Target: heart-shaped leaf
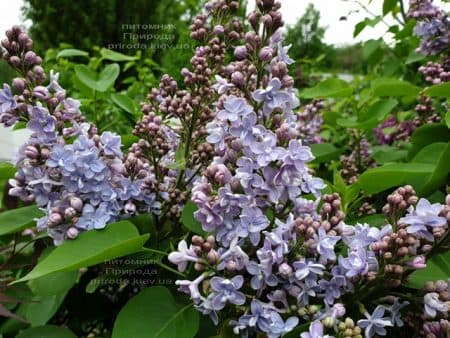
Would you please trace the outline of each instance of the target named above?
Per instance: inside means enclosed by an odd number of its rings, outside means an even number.
[[[199,314],[193,307],[192,303],[184,306],[180,306],[176,303],[168,289],[160,286],[157,286],[144,289],[126,304],[119,313],[115,322],[113,331],[112,338],[192,338],[196,335],[199,324]]]
[[[75,73],[78,79],[84,84],[90,88],[101,92],[105,92],[108,88],[112,86],[119,75],[120,71],[120,67],[117,63],[113,63],[106,66],[99,74],[87,66],[85,65],[77,65],[74,67]]]

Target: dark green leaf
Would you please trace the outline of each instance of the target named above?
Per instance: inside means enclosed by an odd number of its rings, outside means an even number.
[[[6,180],[11,178],[14,177],[16,170],[12,164],[6,163],[0,163],[0,180]]]
[[[73,332],[66,328],[58,326],[50,325],[41,326],[28,329],[21,332],[15,338],[77,338]]]
[[[48,256],[36,265],[32,271],[14,283],[35,279],[59,271],[72,271],[84,267],[88,267],[111,259],[141,251],[143,245],[150,235],[140,236],[135,226],[127,220],[107,225],[105,229],[101,230],[93,230],[82,233],[76,240],[69,240],[64,243],[51,252]]]
[[[388,13],[395,9],[397,4],[397,0],[384,0],[383,5],[383,14],[384,16]]]
[[[438,142],[443,142],[447,143],[450,139],[450,130],[445,125],[441,124],[427,124],[418,128],[413,134],[411,140],[412,146],[408,154],[409,159],[413,158],[422,148],[430,144]]]
[[[190,230],[195,233],[203,235],[205,234],[205,232],[202,228],[201,223],[196,220],[194,216],[194,212],[198,210],[196,205],[192,201],[188,201],[185,205],[183,209],[181,218],[182,220],[183,225]]]
[[[7,211],[0,213],[0,235],[3,235],[18,232],[23,230],[34,225],[35,223],[35,219],[43,216],[43,212],[38,209],[37,206],[33,205],[34,206],[30,206]]]
[[[411,275],[409,280],[405,285],[418,289],[422,289],[426,282],[431,281],[443,280],[445,281],[449,279],[450,273],[450,250],[444,253],[433,257],[426,262],[426,268],[422,270],[418,270]]]
[[[144,289],[126,304],[119,313],[115,322],[113,331],[112,338],[193,338],[198,330],[199,322],[199,317],[198,312],[194,309],[192,304],[181,306],[177,305],[167,288],[157,286]]]
[[[28,285],[35,295],[46,297],[64,293],[68,291],[75,284],[77,280],[79,275],[79,271],[63,271],[54,273],[35,279],[29,281]]]
[[[426,195],[430,194],[437,189],[447,181],[447,177],[450,171],[450,167],[448,161],[450,158],[450,142],[446,143],[434,143],[427,146],[417,153],[412,162],[429,164],[434,165],[434,169],[432,173],[424,177],[421,177],[416,184],[416,189],[420,195]]]

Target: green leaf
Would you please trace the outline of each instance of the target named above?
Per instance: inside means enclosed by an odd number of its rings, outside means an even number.
[[[321,163],[330,161],[338,158],[341,152],[341,150],[335,147],[333,144],[329,143],[322,143],[320,144],[313,144],[310,146],[313,154],[316,158],[312,161],[315,163]]]
[[[157,286],[144,289],[137,295],[130,300],[120,311],[114,324],[112,338],[192,338],[196,335],[199,324],[199,316],[197,311],[193,308],[192,304],[181,306],[177,305],[168,289],[164,287]]]
[[[358,36],[364,29],[367,25],[367,23],[366,19],[362,21],[357,23],[355,26],[354,30],[353,35],[354,38]]]
[[[445,82],[440,84],[434,85],[425,89],[424,91],[428,96],[435,97],[450,98],[450,82]]]
[[[383,5],[383,14],[384,16],[388,13],[395,9],[397,4],[397,0],[384,0]]]
[[[405,62],[407,65],[412,63],[421,61],[425,59],[426,57],[426,56],[413,50],[408,56]]]
[[[445,125],[441,124],[427,124],[418,128],[412,135],[411,140],[412,146],[408,154],[409,159],[413,158],[422,148],[430,144],[438,142],[443,142],[447,143],[450,139],[450,130]]]
[[[396,97],[407,96],[414,96],[418,95],[421,90],[421,88],[411,84],[411,83],[401,80],[389,78],[383,78],[372,81],[372,90],[375,96],[392,96]]]
[[[56,55],[56,59],[63,58],[77,57],[78,56],[85,57],[89,57],[89,53],[85,51],[77,49],[63,49]]]
[[[28,285],[35,295],[46,297],[64,293],[71,289],[78,279],[79,273],[78,271],[62,271],[54,273],[35,279],[29,281]]]
[[[188,229],[195,233],[203,235],[205,234],[205,232],[202,228],[201,223],[196,220],[194,216],[194,212],[198,210],[197,207],[194,202],[190,201],[188,201],[185,205],[182,212],[181,219],[184,226]]]
[[[381,52],[382,42],[379,40],[373,40],[373,39],[365,42],[363,47],[362,50],[362,55],[364,59],[370,59],[374,56],[376,56],[377,52]]]
[[[305,323],[296,327],[291,331],[284,335],[283,334],[283,338],[297,338],[299,337],[301,333],[306,332],[310,331],[309,330],[310,323]]]
[[[330,78],[318,83],[315,87],[305,89],[300,93],[300,97],[305,98],[315,98],[322,97],[326,98],[333,97],[347,97],[351,95],[353,91],[349,84],[343,80],[336,78]]]
[[[120,53],[109,49],[103,48],[99,51],[103,59],[112,61],[117,62],[129,61],[133,61],[137,59],[135,56],[131,56]]]
[[[45,326],[41,326],[28,329],[21,332],[15,338],[77,338],[73,332],[66,328],[58,326],[52,325],[47,325]]]
[[[388,146],[380,146],[373,149],[373,154],[372,156],[378,164],[383,164],[391,162],[396,162],[402,160],[406,158],[408,154],[408,150],[398,149]]]
[[[42,297],[38,296],[33,298],[31,302],[25,303],[20,305],[19,309],[17,310],[17,314],[25,318],[33,327],[36,326],[45,325],[55,314],[58,310],[65,298],[67,291],[65,293]]]
[[[383,121],[386,117],[397,105],[398,101],[394,99],[378,100],[368,108],[366,112],[362,113],[359,117],[357,121],[354,121],[346,119],[338,119],[337,121],[338,125],[349,128],[355,128],[367,130],[373,128]]]
[[[439,188],[447,181],[447,177],[450,171],[450,167],[448,164],[448,160],[450,157],[450,142],[446,143],[434,143],[427,146],[417,153],[412,162],[420,163],[431,164],[435,167],[432,173],[424,177],[421,177],[416,184],[416,189],[420,195],[428,195]]]
[[[16,170],[12,164],[8,163],[0,163],[0,180],[6,180],[11,178],[14,177]]]
[[[148,234],[140,236],[135,226],[127,220],[107,225],[105,229],[101,230],[93,230],[82,233],[76,240],[68,240],[51,252],[47,257],[37,264],[31,272],[14,283],[35,279],[59,271],[72,271],[84,267],[88,267],[111,259],[141,251],[143,245],[149,237]]]
[[[170,163],[166,165],[165,166],[170,169],[181,170],[185,169],[186,165],[185,152],[185,147],[183,146],[179,146],[175,153],[175,161],[174,163]]]
[[[407,286],[418,289],[422,289],[424,287],[425,283],[429,281],[446,280],[450,277],[450,250],[444,253],[433,257],[426,262],[426,268],[415,272],[411,275],[409,280],[406,284]]]
[[[0,235],[3,235],[18,232],[23,230],[34,225],[35,223],[35,219],[43,216],[43,212],[37,208],[37,206],[33,205],[31,206],[25,207],[11,210],[0,213]]]
[[[448,128],[450,128],[450,110],[448,111],[447,112],[445,116],[445,122]]]
[[[90,88],[101,92],[105,92],[108,88],[112,86],[119,75],[120,71],[120,67],[117,63],[113,63],[108,65],[102,70],[100,74],[97,73],[85,65],[77,65],[74,67],[75,73],[78,79],[84,84]]]
[[[112,101],[118,106],[124,110],[132,114],[136,114],[137,107],[134,101],[128,96],[124,94],[113,93],[111,96]]]
[[[435,167],[434,165],[419,163],[396,163],[394,164],[386,164],[382,166],[365,171],[359,178],[358,182],[360,186],[365,192],[367,194],[374,194],[383,191],[387,189],[405,184],[411,184],[413,180],[421,179],[424,175],[428,175],[432,173]]]
[[[350,222],[350,224],[361,223],[361,224],[366,223],[372,226],[374,226],[380,228],[386,224],[386,222],[385,215],[381,214],[372,214],[374,215],[370,215],[362,217],[358,219],[354,222]]]

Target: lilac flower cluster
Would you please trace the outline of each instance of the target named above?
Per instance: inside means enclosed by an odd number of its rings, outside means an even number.
[[[17,26],[7,32],[8,39],[2,41],[2,45],[7,51],[3,56],[6,61],[20,72],[24,77],[13,79],[13,87],[18,94],[13,94],[6,83],[0,93],[0,120],[4,126],[12,126],[18,121],[24,121],[31,134],[27,141],[20,149],[14,161],[17,171],[15,178],[10,181],[12,188],[9,193],[28,202],[33,201],[45,211],[45,216],[38,220],[38,230],[47,230],[57,245],[67,238],[76,238],[80,231],[103,228],[106,224],[119,218],[126,200],[137,197],[139,181],[132,182],[126,177],[122,160],[121,143],[120,137],[109,132],[98,135],[95,127],[85,122],[79,109],[81,103],[66,96],[66,92],[58,83],[58,74],[51,73],[49,85],[42,86],[45,76],[40,66],[41,58],[31,50],[32,42]]]
[[[415,34],[421,38],[421,43],[418,50],[427,55],[437,55],[449,47],[450,43],[450,19],[443,10],[433,5],[432,0],[410,0],[410,9],[408,15],[411,18],[418,20],[418,22],[414,30]]]
[[[194,262],[195,270],[200,271],[199,277],[192,281],[186,280],[177,281],[181,291],[188,293],[199,311],[210,316],[217,325],[220,313],[228,308],[239,317],[230,322],[236,334],[246,337],[256,332],[264,332],[269,337],[279,337],[292,330],[302,322],[312,322],[308,331],[301,334],[303,338],[328,336],[361,337],[385,336],[390,327],[403,327],[405,322],[413,327],[417,324],[409,321],[418,307],[422,306],[428,321],[424,321],[424,332],[437,331],[436,325],[448,328],[445,320],[449,307],[447,282],[428,283],[424,291],[422,302],[412,303],[398,297],[395,291],[412,271],[426,267],[426,256],[435,241],[443,237],[448,231],[448,223],[450,219],[450,195],[447,199],[447,205],[433,204],[424,199],[419,200],[410,186],[400,188],[388,197],[388,203],[383,209],[387,216],[388,223],[381,229],[364,224],[348,225],[339,214],[340,199],[333,196],[323,196],[324,203],[317,214],[313,207],[296,217],[291,212],[283,222],[277,216],[267,226],[268,218],[263,212],[254,216],[252,225],[261,229],[258,235],[247,230],[247,234],[236,233],[228,245],[216,241],[223,228],[232,229],[225,223],[214,231],[216,238],[210,235],[206,241],[195,235],[189,248],[185,241],[180,242],[178,251],[169,254],[169,260],[178,265],[179,270],[184,272],[190,262]],[[374,303],[372,313],[365,308]],[[352,298],[352,302],[345,302],[349,294]],[[357,316],[357,323],[349,316]],[[216,218],[225,220],[222,214]]]
[[[308,164],[313,158],[310,148],[303,144],[299,130],[300,121],[293,111],[298,105],[291,77],[287,74],[288,58],[279,29],[282,23],[278,3],[272,0],[257,1],[257,9],[247,16],[254,31],[245,33],[245,44],[234,48],[235,58],[217,80],[215,88],[220,96],[212,120],[206,126],[206,141],[211,144],[216,155],[199,178],[194,179],[191,199],[198,207],[195,216],[209,236],[205,239],[197,235],[192,238],[192,245],[182,240],[168,258],[180,270],[199,274],[191,280],[178,280],[179,290],[189,295],[199,311],[210,316],[215,324],[231,318],[230,324],[236,334],[246,337],[261,333],[273,338],[280,337],[305,323],[311,323],[308,332],[301,333],[301,337],[347,336],[352,337],[386,335],[388,328],[404,326],[400,312],[410,304],[390,294],[410,272],[423,267],[430,239],[419,234],[414,216],[439,212],[445,208],[441,205],[428,205],[426,200],[420,200],[417,210],[411,207],[403,219],[395,218],[380,229],[366,224],[345,224],[339,195],[320,196],[325,183],[310,174]],[[397,195],[416,203],[412,189],[408,186],[396,194],[391,203],[396,215],[403,215],[408,207],[398,210]],[[448,228],[446,218],[436,214],[436,230],[430,230],[433,237],[442,235]],[[423,220],[425,229],[435,226],[426,216]],[[358,319],[356,326],[350,315]]]

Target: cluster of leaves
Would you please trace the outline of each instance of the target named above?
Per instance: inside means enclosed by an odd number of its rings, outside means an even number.
[[[7,317],[0,323],[0,334],[22,338],[45,337],[69,338],[74,337],[157,337],[161,338],[232,337],[225,324],[219,331],[206,320],[201,320],[187,298],[176,292],[173,283],[181,274],[167,265],[166,257],[178,240],[157,242],[158,234],[149,216],[143,215],[109,225],[105,230],[82,233],[76,241],[69,241],[54,249],[51,240],[33,231],[34,219],[41,214],[35,206],[20,204],[6,195],[2,188],[0,206],[4,211],[0,215],[0,315]],[[311,145],[315,158],[313,167],[317,175],[328,181],[328,191],[338,192],[342,198],[344,211],[356,222],[369,222],[373,225],[384,223],[381,209],[387,194],[402,184],[412,184],[420,196],[441,202],[447,192],[450,149],[450,114],[446,105],[450,98],[450,83],[428,86],[417,72],[418,66],[428,60],[415,52],[419,40],[413,36],[414,20],[405,21],[399,1],[384,0],[383,14],[363,20],[355,29],[356,36],[367,26],[379,24],[387,14],[398,18],[398,24],[387,28],[395,37],[395,46],[389,47],[381,40],[370,40],[364,44],[362,53],[367,66],[367,75],[348,82],[332,77],[299,92],[304,101],[321,98],[325,100],[324,126],[320,136],[325,142]],[[51,49],[46,53],[45,66],[61,72],[61,84],[71,90],[71,95],[81,100],[87,117],[104,130],[109,129],[121,133],[126,146],[134,141],[130,133],[139,113],[138,105],[155,79],[156,64],[139,52],[134,55],[126,55],[103,48],[88,52],[71,48]],[[397,142],[391,145],[377,145],[373,129],[392,114],[400,121],[415,118],[414,108],[421,92],[431,97],[442,121],[417,127],[407,142]],[[362,139],[367,139],[372,147],[371,156],[376,167],[361,167],[356,180],[349,185],[341,175],[342,164],[339,158],[355,150],[349,144],[357,144]],[[442,250],[428,264],[426,269],[413,274],[407,286],[420,289],[427,280],[447,279],[450,274],[449,251]],[[184,208],[181,219],[186,231],[185,238],[194,233],[204,234],[193,215],[196,206],[189,201]],[[15,170],[10,164],[0,164],[0,186],[7,188],[7,180],[14,176]],[[373,214],[360,216],[359,209],[369,201],[377,211]]]

